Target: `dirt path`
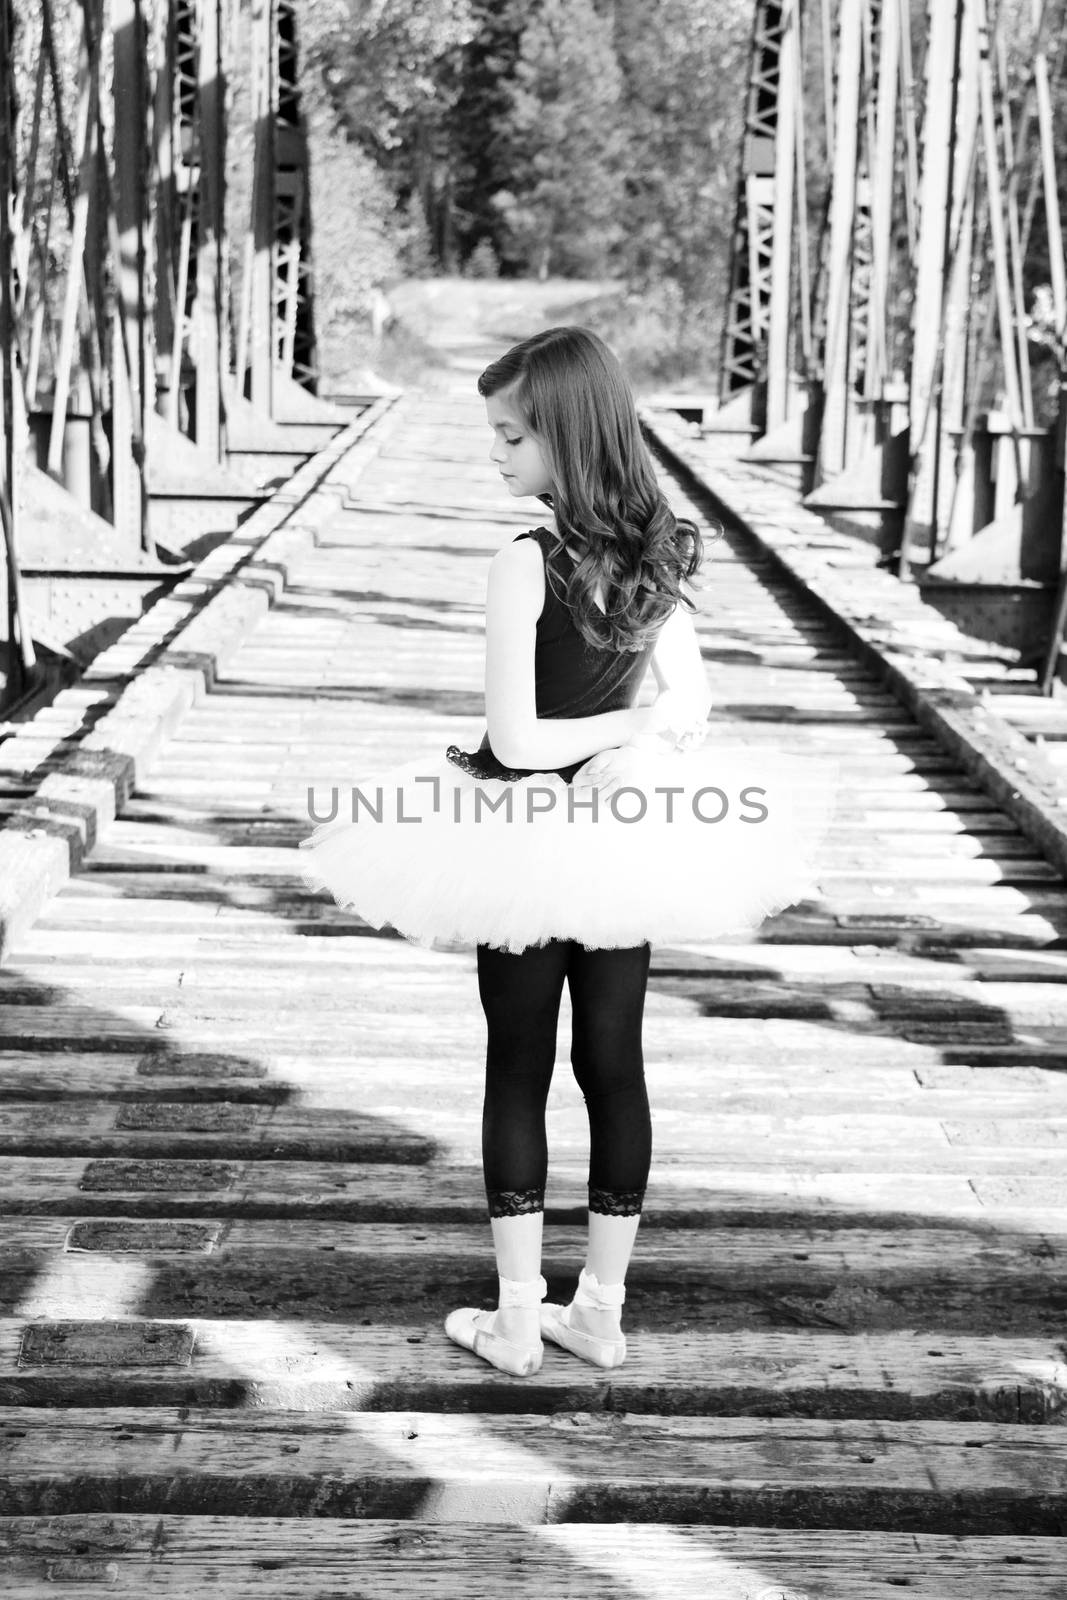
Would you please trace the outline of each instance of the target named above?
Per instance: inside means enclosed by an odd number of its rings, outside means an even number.
[[[470,379],[506,347],[554,323],[581,319],[582,307],[619,291],[614,283],[568,279],[539,282],[523,280],[468,280],[453,278],[404,281],[389,292],[395,316],[442,361],[438,368],[428,363],[418,385],[430,392],[456,391],[458,378]]]

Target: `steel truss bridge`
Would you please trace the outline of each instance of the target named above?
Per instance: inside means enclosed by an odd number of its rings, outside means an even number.
[[[27,5],[0,2],[0,185],[7,199],[0,220],[0,348],[3,354],[2,514],[6,555],[9,685],[17,693],[33,680],[35,657],[20,575],[17,478],[27,461],[68,487],[83,506],[112,523],[120,548],[156,554],[148,488],[152,462],[166,459],[178,431],[195,444],[204,464],[227,462],[228,419],[246,399],[263,419],[278,416],[294,386],[317,390],[307,143],[299,90],[298,9],[290,0],[39,0]],[[239,56],[245,93],[236,107],[233,81]]]
[[[1067,141],[1065,82],[1067,13],[1059,0],[928,0],[925,18],[906,0],[757,0],[722,357],[722,406],[712,426],[749,432],[755,459],[800,462],[809,505],[828,512],[865,513],[877,528],[887,562],[902,578],[917,578],[935,603],[1014,643],[1042,641],[1044,687],[1051,688],[1067,608],[1063,583],[1063,387],[1067,294],[1058,161]],[[813,199],[812,172],[830,179]]]
[[[1063,572],[1063,408],[1067,286],[1056,157],[1065,137],[1065,0],[929,0],[925,15],[909,0],[756,0],[721,362],[720,406],[708,427],[736,431],[755,459],[800,463],[809,506],[866,521],[891,568],[956,618],[1029,653],[1051,692],[1067,610]],[[2,509],[5,550],[9,701],[33,682],[35,660],[20,568],[18,471],[27,458],[108,521],[124,549],[154,555],[150,472],[181,432],[210,463],[228,461],[228,425],[239,405],[276,418],[296,388],[316,393],[316,350],[308,150],[300,97],[299,6],[284,0],[41,0],[29,7],[0,1],[0,183],[8,199],[0,220],[0,347],[3,353]],[[233,66],[240,61],[248,89],[236,104]]]

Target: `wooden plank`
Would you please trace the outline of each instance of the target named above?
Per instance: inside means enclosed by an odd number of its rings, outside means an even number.
[[[251,970],[243,984],[232,970],[220,974],[198,968],[192,953],[185,968],[171,973],[150,967],[135,975],[103,974],[93,967],[40,974],[12,968],[0,975],[0,1001],[13,1012],[8,1033],[35,1026],[35,1012],[46,1006],[70,1013],[80,990],[102,1011],[135,1013],[130,1004],[147,994],[158,1001],[167,1019],[227,1021],[247,1015],[260,1022],[268,1001],[279,1023],[310,1009],[319,1028],[335,1024],[370,1026],[375,1019],[390,1020],[422,999],[442,1025],[479,1027],[480,1019],[472,977],[464,972],[459,983],[451,976],[389,987],[369,977],[338,983],[336,971],[321,970],[312,962],[291,967],[279,992],[277,973]],[[989,978],[978,985],[945,972],[942,977],[897,981],[839,980],[776,979],[759,976],[654,977],[648,988],[644,1015],[649,1033],[682,1020],[698,1007],[701,1018],[750,1017],[760,1020],[785,1017],[820,1019],[834,1016],[837,1006],[853,1021],[860,1007],[871,1022],[937,1018],[992,1021],[999,1026],[1026,1025],[1067,1026],[1067,983],[1052,975],[1035,982]]]
[[[142,1175],[123,1163],[112,1172],[113,1188],[82,1187],[85,1160],[9,1156],[0,1167],[0,1215],[215,1217],[226,1216],[315,1216],[366,1220],[397,1217],[442,1220],[442,1208],[484,1216],[484,1188],[474,1152],[465,1161],[408,1167],[348,1165],[339,1163],[273,1162],[223,1165],[227,1185],[195,1182],[212,1174],[194,1163],[163,1174],[146,1162],[144,1180],[169,1181],[167,1188],[121,1187],[122,1180]],[[797,1218],[804,1224],[820,1214],[845,1227],[898,1218],[936,1220],[964,1216],[996,1227],[1004,1215],[997,1202],[984,1203],[976,1195],[977,1180],[961,1174],[902,1174],[891,1167],[879,1172],[805,1172],[778,1164],[756,1171],[745,1165],[711,1170],[704,1161],[685,1163],[665,1152],[654,1168],[647,1199],[646,1220],[665,1214],[673,1220],[697,1215],[726,1225],[768,1215]],[[548,1214],[585,1208],[586,1157],[569,1161],[553,1151],[552,1184],[546,1197]],[[1004,1199],[1005,1210],[1046,1214],[1060,1203],[1034,1194],[1025,1200]]]
[[[310,1008],[281,1011],[272,1020],[263,1013],[214,1014],[203,1004],[190,1013],[164,1002],[154,1005],[113,1005],[99,1012],[90,1005],[43,1004],[0,1009],[0,1051],[52,1053],[87,1049],[155,1057],[157,1071],[166,1072],[176,1060],[230,1057],[229,1075],[238,1075],[237,1062],[252,1063],[250,1076],[279,1056],[291,1056],[302,1047],[312,1058],[347,1057],[350,1062],[411,1055],[413,1049],[431,1052],[437,1059],[457,1062],[457,1071],[474,1081],[484,1049],[484,1025],[473,1007],[450,1018],[414,1013],[405,1019],[405,1033],[394,1025],[383,1027],[381,1014],[353,1012],[322,1016]],[[990,1010],[974,1018],[935,1011],[880,1019],[873,1003],[858,1000],[823,1009],[819,1018],[764,1018],[743,1013],[702,1019],[698,1032],[692,1016],[660,1017],[648,1031],[646,1048],[651,1059],[714,1060],[714,1050],[732,1036],[727,1022],[771,1027],[775,1021],[807,1023],[811,1035],[805,1043],[809,1051],[836,1031],[839,1047],[858,1053],[886,1041],[885,1057],[900,1059],[908,1039],[974,1051],[987,1047],[1016,1048],[1018,1058],[1035,1060],[1044,1044],[1062,1052],[1064,1028],[1059,1022],[1028,1021],[1023,1030]],[[756,1042],[751,1034],[744,1047],[754,1051]]]
[[[856,1275],[889,1286],[927,1280],[984,1287],[1002,1282],[1056,1286],[1067,1273],[1067,1239],[1063,1228],[1012,1232],[1003,1227],[993,1238],[968,1228],[937,1227],[881,1229],[775,1225],[769,1217],[764,1224],[745,1228],[717,1228],[696,1223],[683,1229],[642,1224],[634,1257],[634,1269],[650,1275],[678,1275],[692,1281],[748,1287],[770,1279],[820,1290]],[[271,1259],[332,1257],[332,1263],[349,1258],[487,1260],[488,1234],[483,1216],[459,1225],[442,1217],[431,1232],[418,1223],[342,1224],[331,1220],[237,1218],[211,1222],[210,1263],[204,1270],[217,1275],[220,1261],[242,1264],[259,1257],[257,1270],[266,1271]],[[172,1222],[68,1222],[60,1218],[0,1218],[0,1247],[54,1270],[58,1254],[129,1252],[157,1257],[203,1245]],[[580,1261],[585,1236],[582,1227],[555,1226],[549,1241],[554,1260]]]
[[[398,1103],[396,1092],[385,1087],[364,1094],[365,1113],[201,1103],[159,1102],[134,1109],[66,1101],[60,1110],[48,1102],[0,1102],[0,1153],[46,1156],[93,1152],[96,1160],[82,1177],[83,1188],[111,1188],[120,1169],[135,1175],[138,1186],[158,1167],[158,1188],[180,1183],[185,1165],[226,1166],[234,1182],[237,1162],[245,1163],[249,1179],[257,1161],[288,1161],[424,1163],[444,1154],[475,1154],[480,1146],[481,1083],[473,1074],[466,1084],[444,1084]],[[679,1098],[655,1105],[654,1126],[678,1159],[704,1159],[710,1168],[746,1162],[756,1171],[776,1166],[786,1146],[792,1168],[862,1173],[881,1163],[900,1173],[1058,1172],[1067,1131],[1067,1116],[1045,1115],[1041,1118],[954,1120],[950,1128],[935,1117],[902,1116],[889,1111],[809,1114],[785,1101],[779,1112],[723,1110],[695,1091],[686,1103]],[[553,1110],[551,1139],[554,1151],[565,1158],[579,1156],[588,1148],[588,1126],[577,1092]]]
[[[0,1512],[7,1516],[79,1511],[168,1514],[417,1516],[431,1523],[475,1516],[480,1523],[695,1520],[740,1525],[800,1524],[905,1531],[1050,1535],[1062,1533],[1062,1496],[1067,1490],[1067,1434],[1028,1423],[1005,1429],[974,1423],[670,1417],[595,1414],[481,1416],[477,1422],[425,1412],[307,1414],[161,1408],[146,1418],[141,1408],[72,1409],[56,1419],[46,1408],[12,1407],[0,1411]]]
[[[795,1067],[797,1086],[820,1079],[830,1088],[847,1072],[860,1093],[870,1081],[873,1092],[912,1069],[916,1074],[936,1065],[973,1067],[975,1071],[1027,1072],[1031,1068],[1053,1073],[1067,1068],[1067,1034],[1059,1027],[1039,1027],[986,1040],[969,1027],[928,1023],[931,1043],[914,1042],[900,1033],[879,1029],[852,1017],[847,1028],[831,1028],[797,1019],[702,1018],[696,1037],[693,1028],[672,1030],[650,1057],[650,1082],[672,1084],[684,1073],[711,1089],[734,1073],[756,1087],[766,1073],[773,1079]],[[11,1066],[13,1088],[22,1065],[37,1063],[44,1077],[75,1094],[80,1070],[132,1074],[134,1093],[178,1095],[177,1080],[226,1086],[226,1095],[247,1096],[254,1080],[270,1080],[252,1097],[281,1100],[321,1086],[327,1092],[352,1084],[352,1048],[333,1036],[319,1039],[314,1061],[297,1048],[276,1048],[256,1038],[254,1052],[155,1040],[136,1033],[108,1035],[98,1023],[98,1039],[87,1049],[84,1034],[62,1032],[0,1047],[0,1066]],[[359,1059],[373,1086],[375,1072],[413,1069],[415,1083],[425,1074],[426,1056],[413,1056],[398,1032],[382,1030],[374,1054]],[[562,1029],[556,1065],[569,1076]]]
[[[1067,1556],[1062,1539],[755,1528],[659,1523],[610,1524],[564,1523],[506,1527],[467,1521],[447,1524],[362,1518],[286,1518],[154,1515],[140,1517],[124,1513],[0,1518],[0,1545],[10,1600],[41,1600],[60,1581],[105,1581],[118,1597],[152,1594],[183,1600],[189,1595],[217,1591],[230,1600],[298,1600],[335,1593],[357,1573],[362,1590],[380,1600],[407,1600],[415,1592],[430,1600],[473,1600],[482,1594],[507,1595],[510,1600],[543,1600],[547,1594],[571,1600],[618,1600],[623,1593],[670,1600],[801,1600],[870,1600],[872,1576],[921,1600],[1045,1600],[1067,1588]]]
[[[695,1331],[807,1328],[852,1333],[922,1330],[934,1347],[950,1335],[1058,1336],[1063,1295],[1063,1217],[1050,1227],[1046,1213],[1032,1240],[993,1232],[957,1243],[950,1229],[876,1234],[847,1228],[836,1238],[759,1226],[716,1232],[694,1217],[692,1230],[644,1224],[629,1275],[628,1327],[690,1336]],[[436,1326],[452,1304],[491,1304],[497,1289],[486,1218],[469,1216],[464,1226],[443,1216],[433,1222],[348,1224],[342,1232],[288,1231],[281,1221],[261,1219],[249,1230],[233,1214],[210,1217],[205,1204],[197,1221],[211,1222],[200,1237],[172,1234],[172,1219],[145,1218],[138,1229],[114,1214],[94,1232],[84,1216],[70,1229],[68,1249],[10,1243],[3,1308],[31,1318],[102,1318],[144,1309],[159,1317],[260,1315],[281,1322],[423,1319]],[[584,1256],[584,1225],[572,1216],[565,1225],[551,1222],[543,1267],[553,1298],[569,1298]]]
[[[106,983],[114,971],[136,983],[237,989],[239,976],[256,989],[289,975],[299,987],[335,985],[340,973],[354,986],[353,955],[358,953],[361,976],[394,980],[438,1001],[469,1004],[475,957],[444,963],[436,953],[410,946],[411,960],[397,941],[359,941],[343,936],[316,944],[296,943],[280,928],[274,943],[244,944],[230,931],[219,929],[188,935],[103,930],[88,950],[80,933],[38,928],[11,951],[3,970],[5,993],[13,998],[24,984],[42,980],[75,988],[88,982]],[[729,984],[800,985],[816,994],[831,993],[841,984],[894,982],[914,989],[940,988],[953,993],[972,993],[975,983],[1067,984],[1067,955],[1063,951],[1003,953],[993,950],[958,952],[943,960],[857,944],[828,948],[782,942],[772,949],[758,944],[654,947],[649,983],[650,1004],[665,994],[715,998]]]
[[[92,1151],[95,1158],[236,1158],[276,1160],[281,1157],[350,1162],[421,1163],[431,1159],[437,1148],[437,1139],[379,1113],[247,1104],[217,1100],[99,1104],[94,1101],[65,1100],[60,1108],[51,1102],[0,1102],[0,1151],[27,1155]]]
[[[517,1393],[513,1380],[457,1348],[442,1334],[443,1314],[430,1322],[379,1325],[307,1320],[280,1326],[273,1320],[119,1318],[35,1323],[0,1317],[0,1406],[232,1406],[304,1411],[431,1410],[451,1413],[506,1410],[619,1412],[658,1415],[860,1418],[1042,1423],[1060,1420],[1067,1405],[1067,1367],[1052,1339],[939,1335],[910,1332],[881,1334],[759,1330],[734,1332],[630,1330],[626,1365],[609,1376],[550,1347],[540,1373]]]
[[[405,1075],[407,1109],[438,1103],[441,1065],[404,1057],[361,1062],[358,1079],[341,1060],[273,1062],[269,1074],[237,1061],[229,1072],[225,1058],[191,1058],[185,1071],[180,1060],[103,1052],[36,1054],[0,1051],[0,1107],[49,1103],[58,1126],[63,1123],[65,1106],[90,1097],[96,1105],[97,1125],[108,1133],[105,1102],[125,1103],[127,1119],[156,1105],[158,1117],[213,1113],[234,1127],[242,1120],[238,1105],[248,1113],[272,1108],[271,1127],[295,1137],[314,1135],[316,1117],[328,1111],[345,1122],[348,1108],[391,1102],[399,1072]],[[784,1050],[760,1062],[752,1045],[712,1073],[701,1059],[656,1061],[653,1084],[654,1110],[699,1105],[702,1111],[789,1117],[801,1109],[814,1116],[852,1116],[884,1108],[899,1116],[956,1120],[979,1118],[1008,1121],[1062,1113],[1067,1109],[1067,1073],[1034,1065],[944,1065],[937,1051],[902,1053],[898,1061],[865,1062],[858,1071],[846,1051],[834,1051],[824,1062],[793,1062]],[[558,1051],[552,1105],[565,1106],[574,1096],[565,1042]],[[457,1103],[476,1107],[482,1088],[474,1075],[449,1085]],[[250,1127],[263,1115],[246,1117]]]

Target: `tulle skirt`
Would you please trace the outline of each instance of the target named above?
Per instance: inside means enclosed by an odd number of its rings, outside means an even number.
[[[592,949],[706,940],[747,934],[780,910],[815,896],[839,796],[839,766],[834,760],[738,746],[705,745],[694,751],[644,754],[623,788],[608,796],[568,784],[555,772],[514,779],[474,776],[436,752],[315,794],[314,816],[326,816],[300,844],[302,880],[313,890],[323,889],[374,928],[391,927],[424,949],[463,950],[481,943],[514,953],[552,939],[572,939]]]

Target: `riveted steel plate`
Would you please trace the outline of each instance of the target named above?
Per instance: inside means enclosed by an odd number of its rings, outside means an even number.
[[[126,1130],[197,1131],[207,1132],[232,1130],[247,1131],[253,1127],[259,1114],[256,1106],[227,1102],[183,1103],[163,1102],[126,1103],[118,1108],[114,1123],[116,1129]]]
[[[32,1324],[23,1329],[18,1358],[18,1366],[43,1365],[129,1367],[187,1366],[191,1362],[195,1333],[191,1327],[178,1323],[142,1321],[71,1321]]]
[[[215,1248],[223,1225],[217,1222],[192,1222],[164,1219],[133,1220],[129,1219],[88,1219],[74,1224],[68,1232],[65,1248],[70,1251],[117,1253],[205,1253]]]
[[[81,1191],[183,1192],[201,1190],[218,1190],[230,1188],[235,1182],[240,1168],[231,1163],[207,1160],[126,1160],[104,1158],[87,1162],[79,1187]]]

